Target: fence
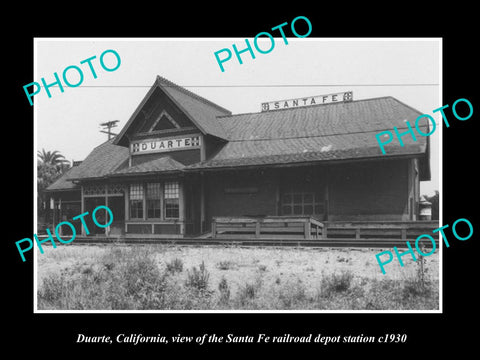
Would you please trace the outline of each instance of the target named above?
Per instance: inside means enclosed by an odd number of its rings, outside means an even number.
[[[310,217],[295,217],[270,216],[261,218],[245,217],[214,217],[212,221],[212,238],[216,238],[219,236],[226,239],[229,238],[244,239],[248,238],[263,239],[273,238],[278,239],[322,239],[323,235],[323,224],[320,222]]]

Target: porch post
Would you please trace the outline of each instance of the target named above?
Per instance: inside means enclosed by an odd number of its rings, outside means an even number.
[[[200,171],[200,232],[202,233],[206,230],[205,217],[205,194],[204,173]]]
[[[124,190],[125,188],[124,194],[125,212],[124,231],[126,235],[127,233],[127,222],[130,218],[129,209],[129,184],[124,184]],[[163,215],[163,210],[162,213]]]
[[[81,189],[81,213],[83,214],[85,211],[85,202],[84,191],[84,187],[82,184]],[[85,228],[82,223],[81,230],[81,234],[82,236],[86,236],[86,233]]]
[[[180,234],[184,236],[185,234],[185,193],[184,189],[185,185],[184,183],[185,179],[181,179],[181,181],[179,181],[179,218],[180,230]]]
[[[108,207],[108,183],[106,183],[105,186],[105,206]],[[110,230],[110,226],[109,226],[104,229],[104,233],[107,237],[109,234]],[[107,223],[107,213],[105,210],[105,220]]]
[[[325,216],[324,214],[325,221],[328,221],[329,219],[329,182],[330,180],[328,167],[326,167],[325,176],[326,176],[325,187],[325,195],[324,206],[324,210]]]

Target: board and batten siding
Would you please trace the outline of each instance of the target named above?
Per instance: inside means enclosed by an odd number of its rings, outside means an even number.
[[[342,220],[408,220],[408,187],[409,165],[410,159],[398,160],[375,161],[344,165],[335,165],[329,168],[329,221]]]

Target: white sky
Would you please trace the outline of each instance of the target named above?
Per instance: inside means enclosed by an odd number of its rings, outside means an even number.
[[[101,122],[120,120],[114,131],[119,132],[159,75],[212,101],[234,113],[259,112],[261,102],[325,94],[353,90],[354,100],[384,96],[392,96],[423,113],[432,115],[432,110],[441,106],[441,41],[437,39],[358,39],[288,38],[289,45],[285,45],[282,38],[275,38],[275,47],[269,54],[261,54],[255,51],[256,58],[252,59],[248,52],[242,54],[243,64],[239,64],[234,55],[230,61],[224,63],[225,72],[221,72],[213,53],[223,48],[231,48],[234,42],[240,50],[244,48],[245,38],[217,39],[132,39],[66,38],[56,39],[36,38],[34,81],[39,82],[43,76],[48,85],[54,81],[53,73],[57,72],[60,78],[64,69],[71,65],[79,66],[84,72],[83,84],[72,89],[64,85],[64,93],[57,87],[51,89],[52,97],[48,98],[44,90],[34,97],[36,141],[36,149],[58,150],[69,160],[83,160],[93,148],[106,140],[108,135],[99,132]],[[432,182],[421,182],[421,194],[432,194],[439,186],[439,142],[442,126],[438,126],[436,131],[430,138],[432,147],[431,158]],[[99,57],[107,49],[114,49],[121,57],[121,65],[116,71],[106,72],[100,66]],[[92,61],[98,77],[94,80],[87,65],[79,62],[94,55],[98,57]],[[109,54],[104,58],[109,67],[115,65],[113,55]],[[76,82],[74,70],[68,73],[71,83]],[[438,113],[434,115],[438,125],[444,125]],[[270,43],[268,39],[260,47],[267,50]],[[381,84],[398,84],[401,86],[370,86]],[[411,84],[428,84],[423,86]]]

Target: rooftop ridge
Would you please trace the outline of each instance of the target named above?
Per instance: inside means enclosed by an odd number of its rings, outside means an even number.
[[[354,100],[350,101],[342,101],[330,103],[295,107],[290,108],[286,108],[268,111],[247,112],[228,115],[220,115],[216,116],[217,119],[224,118],[231,118],[237,116],[256,114],[272,113],[290,111],[301,109],[309,108],[313,108],[322,106],[331,106],[345,104],[356,103],[360,102],[378,100],[383,99],[387,99],[389,98],[405,105],[404,103],[392,96],[382,96],[380,97]],[[406,105],[412,109],[418,112],[418,110],[414,109],[407,105]]]
[[[206,104],[214,107],[223,112],[229,113],[224,116],[232,115],[230,114],[232,114],[230,110],[226,109],[215,103],[189,90],[163,77],[159,75],[157,75],[156,82],[157,80],[157,85],[162,86],[171,87],[176,89],[191,97],[196,99]]]

